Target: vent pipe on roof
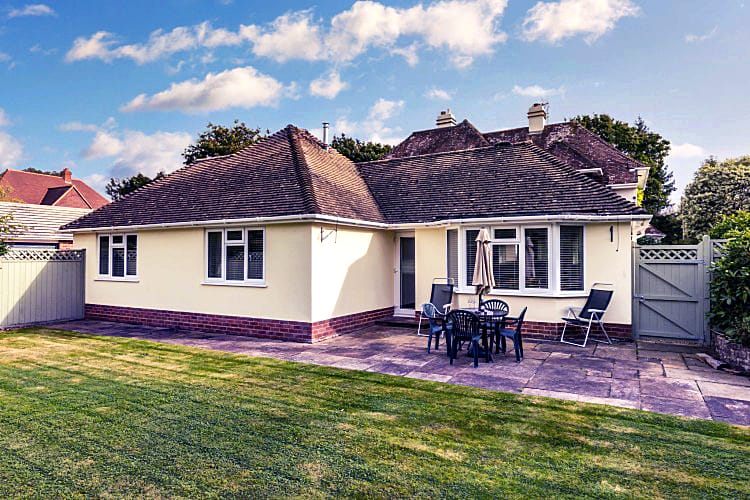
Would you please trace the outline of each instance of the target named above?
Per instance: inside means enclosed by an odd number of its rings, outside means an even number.
[[[452,114],[450,109],[444,110],[446,111],[441,111],[436,120],[436,124],[438,128],[441,128],[455,126],[457,122],[455,116]]]
[[[529,133],[541,133],[545,128],[547,117],[546,103],[534,103],[529,109],[527,114],[529,123]]]
[[[328,149],[328,145],[329,145],[328,141],[329,129],[329,122],[322,122],[323,131],[323,135],[322,142],[323,142],[326,149]]]

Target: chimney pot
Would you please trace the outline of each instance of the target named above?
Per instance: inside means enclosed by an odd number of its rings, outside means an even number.
[[[67,167],[62,170],[60,176],[66,184],[71,184],[72,182],[72,173]]]
[[[441,111],[436,120],[436,127],[441,128],[455,126],[457,122],[455,116],[452,114],[450,109],[446,109],[448,110]]]
[[[527,114],[529,125],[529,133],[533,134],[536,133],[540,133],[545,129],[547,117],[547,112],[543,103],[534,103],[529,109]]]

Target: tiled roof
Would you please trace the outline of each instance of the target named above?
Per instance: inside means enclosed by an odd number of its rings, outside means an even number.
[[[322,143],[306,131],[290,125],[271,136],[234,154],[202,160],[183,168],[73,222],[67,228],[84,228],[193,222],[310,214],[317,214],[379,222],[385,222],[381,212],[366,184],[358,174],[355,165],[332,148],[324,149]]]
[[[589,173],[591,177],[606,184],[616,184],[635,183],[638,179],[634,169],[643,168],[642,164],[622,153],[592,132],[575,122],[567,122],[547,125],[541,133],[529,134],[527,127],[496,131],[482,134],[469,121],[465,120],[456,126],[430,129],[413,133],[401,143],[393,148],[383,159],[402,158],[427,154],[475,148],[503,142],[517,143],[530,141],[577,169],[601,169],[603,174]]]
[[[358,164],[359,170],[369,186],[388,221],[392,223],[411,223],[455,219],[549,215],[638,215],[644,212],[606,187],[582,174],[531,142],[514,144],[504,143],[486,147],[371,162]]]
[[[66,183],[62,177],[8,169],[0,175],[0,187],[9,188],[9,197],[25,203],[43,205],[53,205],[56,201],[58,206],[67,206],[79,208],[87,207],[95,209],[110,203],[107,199],[81,180],[73,179],[70,183]],[[76,189],[71,193],[65,196],[72,187]]]
[[[529,134],[528,127],[497,131],[484,134],[485,138],[493,143],[500,142],[522,142],[530,140],[539,146],[577,169],[591,169],[598,168],[602,169],[604,184],[617,184],[636,183],[638,179],[635,169],[644,167],[644,165],[621,152],[595,134],[576,122],[564,122],[546,125],[543,131],[537,134]]]
[[[90,211],[89,209],[73,208],[22,203],[0,202],[0,217],[12,213],[12,224],[18,227],[18,231],[6,237],[9,242],[44,243],[73,240],[73,234],[58,230],[61,226],[75,220]]]
[[[403,141],[392,149],[383,159],[402,158],[426,154],[461,150],[487,146],[491,143],[467,120],[463,120],[462,122],[454,126],[438,128],[414,132]]]

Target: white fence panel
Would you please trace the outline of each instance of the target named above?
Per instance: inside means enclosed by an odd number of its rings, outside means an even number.
[[[11,249],[9,253],[0,258],[0,328],[4,328],[55,321],[84,318],[84,275],[85,253],[79,250],[67,251],[22,249]]]

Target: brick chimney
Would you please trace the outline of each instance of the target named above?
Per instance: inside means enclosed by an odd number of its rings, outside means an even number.
[[[72,183],[72,173],[67,167],[62,170],[60,176],[64,181],[67,185]]]
[[[546,124],[547,116],[547,112],[543,103],[534,103],[529,109],[527,114],[529,123],[529,134],[540,133],[543,131]]]
[[[436,120],[436,127],[441,128],[455,126],[457,122],[455,116],[452,114],[450,109],[446,109],[448,110],[441,111]]]

